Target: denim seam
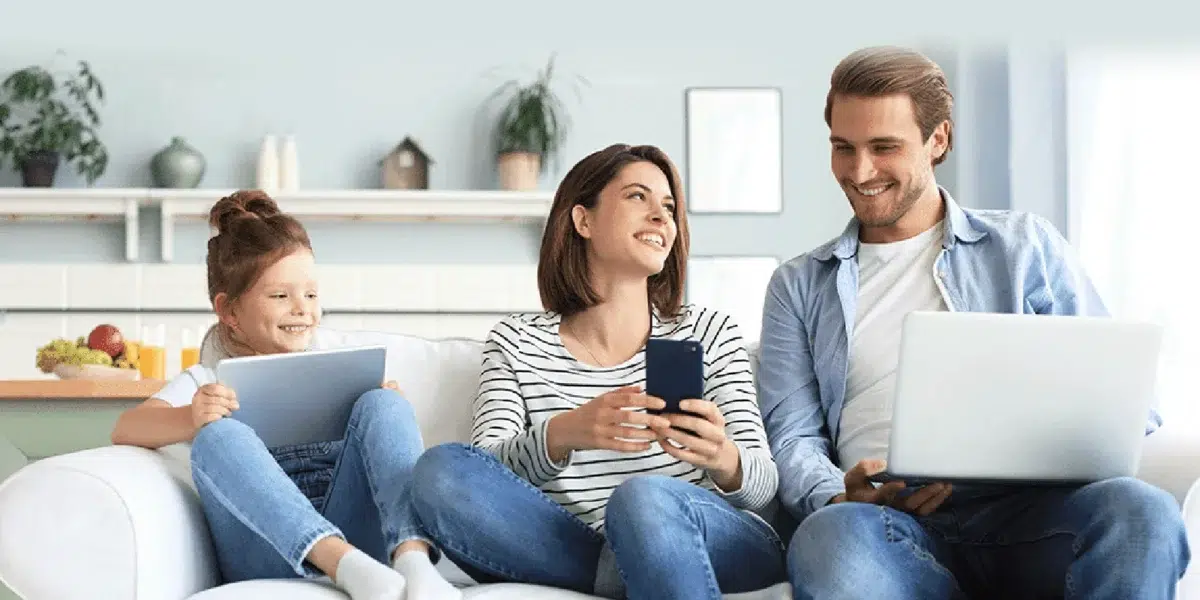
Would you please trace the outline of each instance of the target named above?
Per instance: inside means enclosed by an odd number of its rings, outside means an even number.
[[[286,552],[282,551],[270,537],[266,535],[249,521],[242,512],[238,511],[225,495],[221,493],[218,487],[214,485],[210,476],[204,472],[202,465],[195,465],[195,471],[203,480],[208,492],[216,496],[224,509],[229,511],[235,518],[274,549],[280,556],[284,558],[298,575],[305,577],[316,576],[316,571],[305,567],[304,562],[307,552],[319,539],[332,535],[343,537],[339,529],[331,524],[327,527],[317,527],[300,537],[306,541],[297,549]],[[304,552],[297,557],[295,552]]]
[[[701,498],[687,498],[688,504],[699,504],[719,509],[732,507],[739,521],[752,525],[751,529],[764,540],[774,545],[781,550],[786,551],[786,546],[774,531],[769,529],[768,525],[751,517],[743,512],[743,510],[732,506],[732,504],[720,505]]]
[[[696,499],[684,494],[677,494],[684,500],[684,504],[691,515],[691,521],[697,525],[692,541],[698,543],[702,555],[706,556],[709,554],[704,535],[700,530],[700,525],[703,521],[700,513],[696,508],[697,503],[718,508],[715,504],[700,499]],[[721,598],[722,596],[719,586],[711,585],[718,579],[710,558],[702,564],[707,576],[709,598]]]
[[[957,579],[952,572],[931,554],[907,537],[897,535],[893,520],[886,507],[879,507],[884,523],[886,540],[892,543],[898,542],[908,549],[917,559],[930,564],[936,570],[944,574],[958,587]]]
[[[374,471],[369,461],[367,453],[361,450],[365,445],[359,431],[359,422],[361,416],[357,411],[346,429],[346,437],[354,439],[358,455],[364,465],[365,475],[372,503],[381,518],[385,513],[378,500],[378,491],[371,475]],[[431,550],[431,561],[436,564],[440,557],[431,539],[422,532],[402,531],[393,531],[392,524],[384,522],[383,527],[386,536],[396,538],[385,540],[386,551],[389,562],[396,549],[404,542],[414,540],[420,540],[429,545]],[[335,475],[342,465],[342,460],[339,460]]]
[[[547,496],[544,492],[506,466],[495,460],[486,460],[481,462],[488,467],[502,472],[505,476],[513,479],[532,490],[538,492],[539,496],[559,511],[582,524],[598,542],[604,542],[606,538],[573,513],[568,510],[560,504]],[[478,454],[486,458],[495,459],[495,456],[474,446],[465,446],[470,452]]]

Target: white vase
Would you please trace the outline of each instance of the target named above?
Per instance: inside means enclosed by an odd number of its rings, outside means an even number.
[[[256,175],[256,187],[269,194],[273,194],[279,190],[280,176],[278,141],[274,135],[268,135],[263,138],[258,159]]]
[[[294,136],[288,135],[284,139],[280,153],[279,176],[279,186],[281,191],[296,191],[298,188],[298,160],[296,142]]]

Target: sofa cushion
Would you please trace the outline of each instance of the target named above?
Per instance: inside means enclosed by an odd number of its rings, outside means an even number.
[[[472,417],[471,408],[477,389],[481,359],[482,343],[475,340],[456,338],[433,340],[407,335],[374,331],[327,330],[331,343],[340,346],[385,345],[387,349],[386,378],[396,381],[413,407],[420,425],[426,448],[452,441],[469,442]]]
[[[289,600],[347,600],[348,596],[327,582],[320,582],[297,580],[254,580],[216,587],[192,596],[188,600],[260,600],[282,598]],[[522,584],[491,584],[463,589],[465,600],[602,600],[597,597],[566,590]]]

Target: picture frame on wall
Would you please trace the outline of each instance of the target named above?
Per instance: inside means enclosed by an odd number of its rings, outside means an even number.
[[[688,211],[692,213],[759,214],[774,214],[782,212],[783,194],[783,174],[782,90],[775,87],[693,87],[686,90],[686,167]]]
[[[744,339],[748,342],[757,341],[761,336],[762,312],[766,291],[771,278],[781,262],[777,257],[761,255],[747,256],[727,256],[689,256],[685,296],[687,302],[726,313],[737,323]]]

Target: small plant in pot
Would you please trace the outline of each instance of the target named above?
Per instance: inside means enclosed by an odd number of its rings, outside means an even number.
[[[104,89],[86,61],[79,61],[77,71],[60,78],[43,67],[33,66],[12,73],[0,83],[0,166],[10,159],[21,172],[25,187],[52,187],[60,163],[73,163],[90,186],[106,171],[108,160],[107,150],[96,134],[100,119],[96,106],[104,102]]]
[[[564,143],[570,126],[570,121],[564,105],[552,88],[555,59],[553,55],[533,82],[523,85],[516,80],[508,80],[489,97],[493,99],[503,94],[509,94],[494,132],[500,182],[502,188],[508,190],[536,190],[539,176],[546,170],[548,162],[556,158]],[[578,81],[587,84],[581,76]]]

